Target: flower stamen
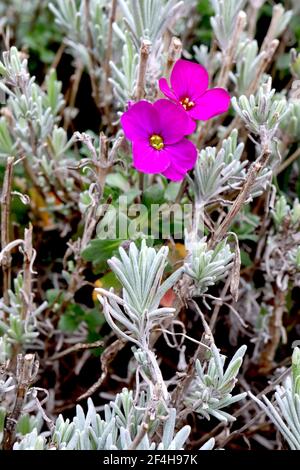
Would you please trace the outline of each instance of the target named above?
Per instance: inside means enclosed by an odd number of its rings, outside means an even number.
[[[150,138],[150,144],[154,149],[159,150],[160,150],[164,148],[164,144],[163,140],[161,136],[156,134],[153,134]]]
[[[181,105],[183,106],[185,110],[189,110],[193,108],[195,105],[195,104],[191,99],[190,101],[189,97],[185,97],[180,100]]]

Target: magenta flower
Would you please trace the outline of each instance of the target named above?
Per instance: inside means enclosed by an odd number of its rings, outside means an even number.
[[[201,120],[207,120],[217,115],[225,112],[229,109],[230,103],[230,95],[226,90],[219,88],[208,89],[209,79],[206,69],[202,66],[195,63],[180,59],[175,63],[170,78],[171,88],[165,78],[159,79],[159,87],[163,94],[173,101],[181,105],[192,119]]]
[[[138,102],[130,107],[121,117],[121,123],[125,134],[128,139],[132,141],[133,151],[133,162],[136,169],[142,172],[152,174],[157,173],[161,173],[166,177],[174,181],[179,181],[183,179],[187,171],[193,168],[195,164],[197,156],[197,151],[195,145],[184,137],[195,129],[195,123],[192,130],[190,120],[184,110],[177,105],[165,99],[161,99],[152,104],[144,100]]]

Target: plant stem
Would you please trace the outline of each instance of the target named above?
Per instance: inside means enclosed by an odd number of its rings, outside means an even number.
[[[300,157],[300,147],[289,157],[279,166],[277,170],[275,170],[275,174],[276,176],[286,169],[289,165],[290,165]]]
[[[94,99],[96,105],[99,111],[103,110],[102,109],[100,94],[99,86],[99,82],[96,75],[95,71],[98,65],[96,60],[94,56],[93,47],[93,39],[90,28],[90,0],[85,0],[84,7],[85,15],[84,13],[85,18],[85,22],[87,37],[87,48],[90,60],[89,73],[91,81],[92,91],[92,95]]]
[[[151,42],[147,40],[143,39],[141,44],[140,51],[137,82],[135,96],[137,101],[141,100],[145,95],[145,81],[148,61],[151,50]]]
[[[215,327],[219,313],[220,309],[221,309],[222,303],[221,301],[218,301],[215,306],[211,318],[210,323],[209,325],[212,332],[214,332]],[[230,276],[228,276],[225,283],[221,293],[220,298],[223,299],[225,298],[228,290],[230,286],[230,280],[231,282]]]
[[[16,397],[13,409],[10,415],[6,419],[3,441],[3,450],[11,450],[13,446],[15,440],[16,430],[17,423],[22,411],[25,401],[27,392],[30,385],[33,381],[36,375],[38,366],[35,362],[34,354],[27,354],[23,357],[20,353],[17,358],[17,390]]]
[[[29,228],[25,229],[24,240],[24,250],[23,257],[24,255],[23,274],[23,297],[22,316],[22,320],[26,320],[26,319],[30,314],[32,310],[32,302],[33,298],[32,289],[32,264],[34,260],[34,251],[32,245],[32,225],[30,224]]]
[[[277,349],[279,345],[282,333],[282,318],[286,308],[286,298],[287,292],[281,290],[275,286],[274,299],[274,305],[273,310],[270,316],[268,324],[268,330],[269,338],[267,342],[264,346],[259,359],[259,373],[267,374],[273,368],[274,364],[274,360]]]
[[[72,109],[75,108],[76,100],[80,83],[84,69],[84,65],[83,64],[80,60],[76,60],[76,66],[74,74],[71,76],[70,81],[70,87],[67,94],[68,96],[68,108]],[[72,116],[70,112],[66,113],[64,113],[64,121],[63,126],[66,131],[70,127],[70,123],[74,131],[74,127],[72,122]]]
[[[109,158],[108,151],[109,153],[108,143],[108,139],[105,134],[102,132],[100,133],[99,142],[100,154],[97,162],[97,176],[98,178],[97,182],[99,186],[99,201],[101,200],[104,190],[106,177],[111,168],[111,164],[109,162]]]
[[[6,169],[4,177],[2,193],[1,198],[1,248],[2,250],[9,244],[10,240],[9,227],[10,229],[10,216],[11,194],[12,181],[13,175],[13,171],[14,157],[8,157],[7,162]],[[5,304],[8,305],[9,301],[9,297],[8,292],[11,286],[11,255],[8,251],[3,257],[2,261],[3,281],[3,295]]]
[[[256,72],[256,75],[246,92],[246,96],[250,96],[250,95],[255,93],[258,88],[260,84],[260,80],[263,74],[267,69],[272,60],[277,48],[278,48],[279,42],[276,38],[270,42],[270,43],[266,44],[264,51],[265,51],[265,55],[258,68]]]
[[[146,434],[149,428],[148,423],[150,420],[150,416],[148,410],[147,413],[146,420],[142,422],[139,432],[138,432],[128,450],[136,450],[139,445],[142,441]]]
[[[240,11],[236,19],[236,22],[232,37],[224,54],[222,66],[217,84],[217,86],[223,88],[227,86],[229,76],[233,63],[237,45],[240,37],[246,25],[247,21],[247,17],[244,11]]]
[[[105,101],[110,94],[111,90],[111,85],[109,81],[110,71],[109,73],[110,67],[110,62],[112,55],[112,50],[113,28],[113,24],[115,20],[116,14],[117,4],[117,0],[111,0],[110,12],[108,30],[107,42],[106,53],[103,68],[103,70],[105,78],[105,85],[104,89]]]
[[[213,336],[209,327],[197,303],[193,300],[190,301],[191,308],[199,314],[201,318],[204,328],[204,332],[201,339],[201,343],[198,345],[197,349],[194,354],[191,358],[188,365],[186,373],[183,379],[179,381],[176,387],[172,393],[172,402],[177,409],[179,409],[184,395],[190,384],[193,379],[195,372],[195,365],[197,358],[202,364],[206,358],[206,354],[210,346],[213,342]],[[179,428],[181,423],[177,423],[177,427]]]
[[[247,18],[249,19],[248,28],[248,34],[249,38],[253,39],[255,37],[256,31],[257,20],[258,16],[258,12],[260,7],[255,6],[250,3],[247,13]]]
[[[220,240],[222,239],[228,230],[233,220],[236,216],[245,202],[248,198],[251,189],[259,173],[265,166],[269,159],[271,152],[268,145],[266,145],[262,152],[262,153],[258,160],[252,163],[248,173],[247,178],[242,189],[227,215],[221,224],[214,233],[210,241],[210,245],[213,246]]]
[[[272,16],[271,22],[268,30],[261,47],[261,51],[269,49],[268,48],[270,43],[274,40],[276,36],[276,32],[278,28],[279,23],[284,13],[284,9],[282,5],[283,4],[278,4],[273,7]]]
[[[169,45],[167,60],[165,68],[165,72],[164,76],[165,76],[167,80],[169,77],[175,62],[181,57],[182,49],[182,43],[180,39],[174,36],[171,40],[170,47]]]

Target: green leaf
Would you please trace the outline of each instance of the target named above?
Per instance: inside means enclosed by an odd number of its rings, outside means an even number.
[[[77,322],[79,321],[74,317],[68,314],[65,314],[61,316],[61,317],[58,324],[59,329],[66,332],[71,332],[75,331],[78,327],[81,321]]]
[[[245,250],[241,250],[240,254],[241,256],[241,262],[242,266],[247,267],[249,267],[253,265],[253,263],[249,255]]]
[[[95,308],[85,313],[87,314],[84,315],[84,320],[86,323],[88,327],[89,332],[93,332],[105,323],[105,318],[103,314],[100,310],[99,308]]]
[[[71,332],[75,331],[83,320],[84,320],[85,313],[83,309],[78,305],[74,304],[70,304],[67,308],[67,309],[66,313],[62,315],[59,321],[58,325],[61,330]]]
[[[96,273],[104,271],[107,267],[107,260],[112,257],[120,245],[123,240],[119,239],[111,240],[107,240],[93,239],[89,244],[81,253],[82,258],[86,261],[90,261],[96,269]]]
[[[63,299],[63,292],[58,289],[48,289],[46,292],[46,298],[48,302],[50,305],[54,303],[61,303]]]
[[[17,424],[17,432],[18,432],[24,436],[32,431],[32,424],[30,419],[30,415],[26,414],[20,417]]]
[[[164,200],[164,190],[159,184],[155,184],[150,186],[144,191],[142,201],[147,207],[150,207],[152,203],[153,204],[161,204]]]
[[[180,183],[173,182],[169,183],[166,190],[165,191],[165,199],[168,201],[175,202],[177,196],[181,185],[181,183]]]
[[[114,272],[110,271],[112,272],[109,272],[100,278],[99,280],[101,283],[101,287],[105,288],[103,289],[108,289],[112,287],[113,287],[115,291],[116,291],[120,290],[122,286],[118,279],[117,278]]]
[[[106,185],[110,187],[117,188],[124,192],[125,193],[130,190],[130,185],[127,179],[122,174],[118,173],[112,173],[107,175],[106,180]]]

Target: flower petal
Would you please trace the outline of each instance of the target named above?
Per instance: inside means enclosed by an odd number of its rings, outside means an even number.
[[[176,182],[181,181],[183,180],[186,174],[186,171],[177,170],[173,165],[171,165],[161,174],[172,181]]]
[[[161,130],[158,127],[159,123],[157,113],[152,104],[144,100],[142,100],[132,105],[122,116],[121,119],[121,124],[123,128],[125,135],[128,139],[133,141],[138,140],[148,140],[150,135],[154,133],[160,133]]]
[[[162,93],[167,97],[172,100],[177,101],[177,98],[175,94],[171,89],[166,79],[164,78],[160,78],[158,84],[159,82],[159,87]]]
[[[164,171],[162,173],[164,176],[174,181],[180,181],[185,175],[187,171],[193,168],[196,162],[197,158],[197,150],[194,144],[190,141],[186,139],[182,139],[181,141],[173,145],[168,145],[166,148],[166,152],[170,158],[170,164],[168,168]]]
[[[189,119],[189,124],[188,131],[187,135],[191,134],[195,131],[196,127],[196,123],[189,114],[188,110],[187,112],[186,110],[185,112]]]
[[[221,88],[215,88],[209,90],[196,100],[195,107],[191,109],[189,113],[192,118],[202,120],[207,120],[217,115],[228,111],[230,104],[230,97],[229,93],[225,90]]]
[[[166,170],[170,163],[170,157],[165,149],[159,150],[155,150],[148,142],[138,141],[133,141],[133,163],[135,168],[140,171],[146,173],[151,174],[156,173],[160,173]]]
[[[175,64],[172,71],[170,80],[172,88],[176,95],[179,100],[184,97],[187,97],[193,100],[200,96],[207,90],[209,81],[208,73],[204,67],[200,65],[186,60],[180,59]]]
[[[184,136],[189,134],[195,130],[195,124],[192,123],[190,118],[182,107],[168,100],[164,99],[161,99],[156,101],[153,105],[158,114],[160,123],[159,127],[161,128],[161,135],[163,138],[165,144],[172,144],[181,140]]]

